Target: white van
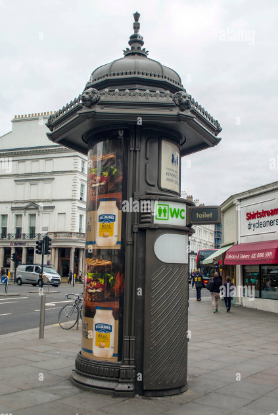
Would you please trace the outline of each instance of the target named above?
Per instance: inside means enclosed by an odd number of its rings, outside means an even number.
[[[41,270],[41,266],[37,265],[27,264],[25,265],[18,265],[16,272],[16,281],[18,285],[27,284],[31,284],[34,286],[38,285],[39,277]],[[61,284],[61,277],[52,267],[48,266],[44,266],[43,271],[43,276],[47,278],[50,285],[57,287]]]

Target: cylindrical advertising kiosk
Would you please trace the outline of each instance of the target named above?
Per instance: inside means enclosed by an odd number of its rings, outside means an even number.
[[[47,135],[53,141],[87,154],[86,252],[81,350],[77,357],[73,380],[76,385],[102,393],[110,393],[126,396],[138,394],[148,396],[162,396],[181,392],[187,390],[188,261],[188,237],[194,232],[190,225],[189,212],[193,202],[180,198],[181,182],[181,156],[216,145],[220,141],[216,136],[221,130],[219,125],[182,87],[181,80],[176,72],[147,57],[147,51],[141,48],[144,43],[139,31],[139,13],[135,13],[134,33],[130,37],[129,44],[131,48],[124,51],[125,57],[97,69],[93,72],[82,95],[61,110],[50,117],[47,124],[51,132]]]

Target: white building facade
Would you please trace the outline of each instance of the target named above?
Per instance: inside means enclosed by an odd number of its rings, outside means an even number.
[[[86,197],[87,161],[86,156],[50,142],[46,135],[47,129],[45,124],[50,113],[43,113],[17,116],[12,120],[12,131],[0,138],[0,263],[0,267],[14,272],[14,264],[11,260],[11,254],[16,253],[22,263],[39,263],[42,257],[35,254],[36,240],[41,239],[46,233],[52,240],[51,255],[45,257],[45,263],[51,264],[62,276],[66,277],[70,269],[78,274],[84,270],[85,240],[86,212]]]

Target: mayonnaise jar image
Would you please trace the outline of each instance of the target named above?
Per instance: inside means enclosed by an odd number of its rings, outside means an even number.
[[[96,313],[94,319],[93,342],[93,354],[95,357],[110,358],[114,355],[114,342],[115,324],[115,320],[112,313],[113,309],[108,307],[102,307],[96,306]]]
[[[112,198],[110,199],[100,199],[100,205],[97,211],[96,228],[97,233],[96,236],[96,245],[101,246],[113,247],[117,244],[118,236],[118,209],[116,205],[116,199]]]

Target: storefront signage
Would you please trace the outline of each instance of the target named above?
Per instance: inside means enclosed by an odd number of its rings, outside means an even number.
[[[242,243],[238,245],[234,245],[227,251],[225,259],[225,265],[246,265],[251,264],[255,265],[262,264],[277,264],[278,260],[278,245],[276,241],[267,241],[269,242],[246,243]]]
[[[179,194],[180,191],[180,154],[179,147],[173,143],[166,140],[161,140],[160,165],[160,187],[164,190],[169,190]]]
[[[153,222],[157,224],[164,225],[182,226],[186,226],[186,204],[182,203],[166,201],[155,201],[154,208],[154,218]]]
[[[27,246],[29,245],[25,242],[12,242],[11,241],[10,246]]]
[[[191,225],[196,224],[220,224],[221,222],[221,210],[219,206],[205,206],[207,207],[199,206],[195,206],[193,207],[189,207],[188,212],[189,214],[187,223]]]
[[[240,222],[241,242],[248,242],[265,241],[269,240],[278,239],[278,216],[277,199],[273,198],[272,200],[260,201],[254,204],[254,200],[250,199],[250,203],[252,200],[252,204],[248,205],[248,201],[244,200],[245,206],[241,205],[240,210],[241,221]],[[257,239],[256,235],[260,235]]]

